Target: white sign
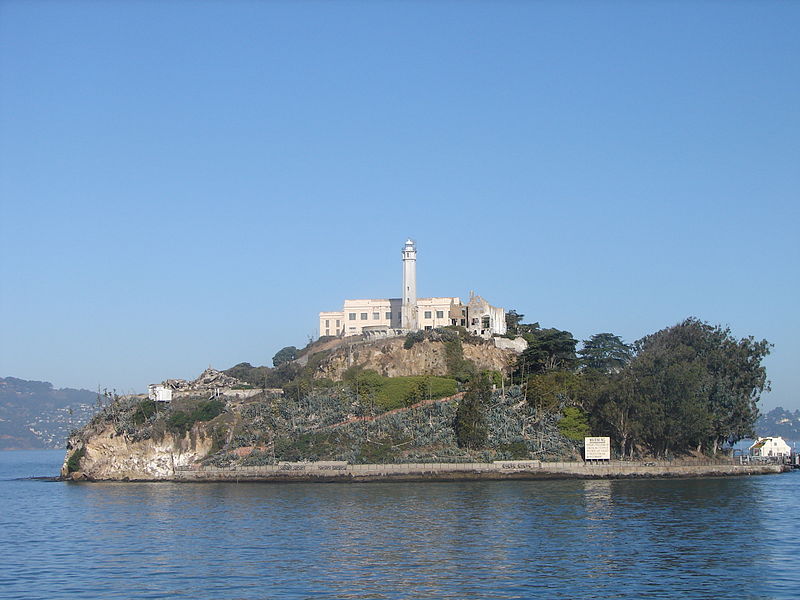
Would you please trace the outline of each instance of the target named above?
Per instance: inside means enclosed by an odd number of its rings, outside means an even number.
[[[585,437],[585,460],[610,460],[610,437]]]

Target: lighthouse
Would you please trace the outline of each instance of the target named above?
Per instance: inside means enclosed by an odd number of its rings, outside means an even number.
[[[408,330],[413,331],[419,329],[418,322],[417,300],[416,283],[416,246],[414,241],[409,238],[406,242],[402,250],[403,270],[402,318],[401,328]]]

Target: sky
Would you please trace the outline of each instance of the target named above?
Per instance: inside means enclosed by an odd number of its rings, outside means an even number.
[[[800,2],[528,2],[116,1],[0,1],[0,375],[50,381],[56,386],[138,392],[166,378],[194,378],[209,365],[223,370],[240,362],[269,365],[278,349],[317,337],[318,311],[340,309],[344,298],[399,297],[402,278],[400,249],[407,236],[418,242],[418,295],[468,297],[471,290],[544,326],[570,330],[579,341],[599,332],[613,332],[629,342],[693,316],[775,344],[766,364],[773,391],[762,396],[762,407],[800,409],[800,46]]]

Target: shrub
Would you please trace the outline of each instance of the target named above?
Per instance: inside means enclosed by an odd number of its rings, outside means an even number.
[[[72,453],[67,462],[67,473],[77,472],[80,468],[80,462],[85,455],[85,448],[86,447],[82,446],[78,449]]]
[[[564,416],[558,423],[558,429],[560,433],[569,439],[575,441],[582,442],[589,433],[588,418],[586,412],[577,407],[566,407],[563,411]]]
[[[179,411],[174,412],[167,418],[167,426],[169,430],[179,434],[183,434],[190,430],[195,423],[199,421],[203,422],[212,420],[223,412],[225,404],[216,398],[199,403],[191,412]]]
[[[155,401],[147,399],[139,403],[134,409],[132,419],[133,424],[138,426],[143,424],[149,420],[152,416],[158,412],[158,407]]]

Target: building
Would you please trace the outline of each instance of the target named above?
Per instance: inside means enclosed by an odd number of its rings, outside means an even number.
[[[403,277],[403,295],[399,298],[367,299],[345,299],[341,311],[325,311],[319,313],[319,336],[345,336],[365,334],[382,337],[402,334],[409,331],[425,330],[452,325],[464,326],[473,334],[488,337],[494,334],[506,334],[505,312],[503,308],[494,307],[481,297],[471,293],[468,304],[463,304],[458,296],[416,298],[416,262],[417,254],[415,242],[408,238],[402,249]]]
[[[791,455],[791,447],[780,437],[764,437],[757,440],[754,444],[750,446],[749,451],[752,456],[767,457],[779,457]]]
[[[171,402],[172,398],[172,389],[164,384],[150,384],[148,387],[148,398],[153,401],[160,402]]]

